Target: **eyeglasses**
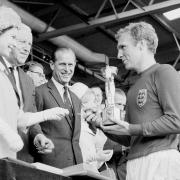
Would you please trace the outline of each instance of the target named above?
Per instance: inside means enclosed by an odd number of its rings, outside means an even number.
[[[41,77],[45,77],[46,76],[42,73],[30,70],[29,71],[37,74]]]
[[[125,110],[126,106],[127,105],[120,103],[115,103],[116,106],[123,106]]]

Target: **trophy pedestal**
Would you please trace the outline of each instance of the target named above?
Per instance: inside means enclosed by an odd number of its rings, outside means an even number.
[[[104,109],[103,114],[103,120],[102,124],[105,126],[108,126],[116,124],[116,123],[111,120],[116,119],[121,120],[121,110],[112,105],[113,106],[109,106]]]

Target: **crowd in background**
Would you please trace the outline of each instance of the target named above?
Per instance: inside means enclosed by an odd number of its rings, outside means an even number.
[[[45,76],[43,66],[37,62],[31,62],[26,73],[20,67],[25,64],[29,55],[32,44],[32,34],[31,30],[27,25],[23,24],[19,15],[11,8],[0,6],[0,81],[1,85],[0,92],[0,158],[11,157],[31,163],[36,162],[44,163],[59,168],[63,168],[82,163],[89,164],[94,173],[104,173],[104,175],[110,175],[112,179],[125,180],[141,180],[180,179],[180,155],[177,150],[178,146],[178,135],[180,132],[180,96],[176,93],[180,91],[180,79],[179,75],[174,68],[169,65],[161,65],[157,63],[154,57],[158,43],[158,37],[153,27],[149,24],[145,22],[131,23],[117,32],[118,52],[118,57],[122,62],[127,70],[134,70],[139,74],[139,78],[126,95],[124,91],[120,89],[115,89],[114,104],[114,108],[121,113],[112,115],[115,111],[108,108],[102,91],[98,86],[94,87],[89,87],[85,84],[77,82],[70,86],[70,82],[74,74],[76,63],[76,56],[73,50],[67,47],[59,48],[54,52],[54,58],[50,63],[50,67],[52,71],[52,77],[47,80]],[[106,118],[113,123],[109,126],[105,126],[102,121]],[[107,167],[110,174],[105,174]],[[105,111],[107,116],[102,116]]]

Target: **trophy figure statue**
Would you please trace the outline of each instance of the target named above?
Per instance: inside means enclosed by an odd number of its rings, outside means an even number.
[[[115,89],[114,76],[117,75],[117,67],[106,65],[106,66],[103,70],[102,68],[103,75],[105,78],[105,91],[106,97],[105,104],[105,108],[103,112],[103,125],[110,125],[114,124],[114,122],[107,119],[110,119],[107,117],[111,116],[111,119],[114,119],[116,113],[117,116],[117,112],[119,114],[117,111],[117,108],[115,108],[114,98],[115,94]]]

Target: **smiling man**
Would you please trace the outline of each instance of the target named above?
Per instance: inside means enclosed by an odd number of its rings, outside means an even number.
[[[35,97],[35,88],[32,81],[28,76],[19,66],[24,65],[29,55],[32,44],[32,36],[31,29],[26,25],[22,23],[19,26],[18,32],[15,39],[16,41],[16,46],[12,51],[11,55],[7,58],[6,59],[14,69],[13,71],[15,78],[16,86],[19,98],[19,103],[20,109],[21,109],[25,112],[36,112]],[[17,154],[17,158],[28,162],[33,162],[33,158],[29,153],[29,147],[28,134],[23,131],[19,130],[18,132],[23,140],[24,144],[24,145],[23,149],[19,152]]]
[[[28,136],[25,132],[26,128],[33,124],[38,123],[45,120],[54,120],[51,113],[55,114],[63,112],[61,108],[58,110],[56,108],[52,110],[48,110],[45,112],[36,113],[35,96],[35,88],[31,79],[19,66],[24,64],[29,54],[32,43],[32,36],[30,28],[24,24],[20,23],[17,28],[10,29],[10,32],[6,30],[4,35],[0,44],[2,44],[5,42],[6,46],[2,46],[1,53],[3,57],[0,60],[0,70],[5,72],[10,81],[16,95],[18,106],[19,106],[18,119],[16,119],[16,115],[14,121],[17,120],[17,126],[20,134],[24,142],[24,147],[22,151],[18,152],[17,158],[25,161],[32,162],[32,158],[28,152]],[[55,117],[55,120],[59,120],[60,115]],[[66,108],[65,112],[68,112]],[[6,38],[4,38],[5,36],[6,34]]]
[[[130,146],[130,150],[127,159],[127,173],[126,180],[151,180],[170,179],[174,180],[180,178],[180,154],[177,150],[178,140],[178,135],[180,132],[180,96],[178,92],[180,92],[180,77],[176,70],[171,66],[167,64],[160,64],[156,63],[155,55],[158,44],[158,38],[154,28],[149,24],[145,22],[141,22],[137,23],[132,23],[117,32],[118,48],[118,58],[121,59],[127,70],[134,70],[139,74],[139,78],[129,90],[127,96],[126,122],[119,118],[110,120],[115,121],[116,125],[108,126],[109,127],[101,126],[104,130],[120,143],[126,146]]]
[[[59,122],[52,121],[47,123],[40,123],[40,128],[34,127],[31,128],[30,132],[38,151],[35,156],[35,161],[44,163],[53,166],[60,168],[63,168],[77,164],[82,163],[82,156],[81,151],[79,146],[80,126],[80,101],[76,95],[68,89],[68,85],[74,73],[76,62],[76,58],[74,53],[71,49],[65,48],[60,48],[55,52],[55,56],[54,61],[50,65],[53,72],[52,78],[46,83],[38,87],[36,91],[36,103],[38,111],[39,111],[55,107],[63,107],[68,109],[70,113],[65,117],[63,121]],[[43,138],[46,137],[52,140],[53,144]]]

